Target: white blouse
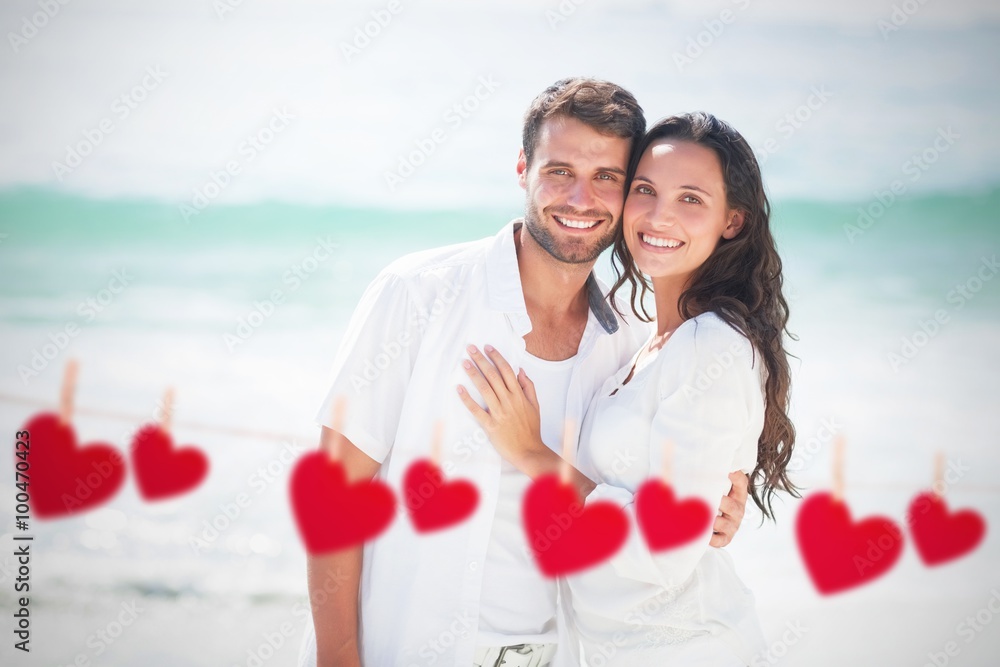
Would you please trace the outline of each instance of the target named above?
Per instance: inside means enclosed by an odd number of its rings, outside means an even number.
[[[637,357],[606,381],[592,402],[582,426],[578,457],[578,468],[598,484],[586,501],[609,500],[624,508],[631,524],[627,542],[615,556],[599,566],[566,578],[572,600],[572,616],[589,663],[602,652],[612,665],[668,664],[662,661],[684,657],[684,665],[703,664],[694,656],[702,656],[706,665],[749,664],[765,643],[755,612],[753,595],[737,577],[731,558],[723,549],[710,548],[711,526],[695,540],[678,548],[651,554],[636,522],[634,495],[645,480],[662,475],[665,440],[672,441],[672,484],[677,500],[698,497],[715,511],[731,486],[727,474],[738,469],[750,474],[755,466],[764,417],[763,362],[748,340],[714,313],[705,313],[683,323],[660,350],[647,357],[623,385]]]

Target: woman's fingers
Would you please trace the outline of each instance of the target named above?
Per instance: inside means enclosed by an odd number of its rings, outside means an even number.
[[[725,516],[717,517],[713,525],[713,534],[710,541],[710,546],[719,548],[727,546],[732,540],[738,528],[738,524]]]
[[[473,363],[494,391],[494,393],[502,402],[511,389],[506,383],[493,363],[473,345],[468,345],[467,350]]]
[[[523,369],[520,369],[517,377],[520,385],[526,397],[532,406],[537,409],[539,408],[537,397],[534,385]]]
[[[484,400],[488,409],[494,412],[498,410],[500,406],[500,401],[491,384],[485,376],[477,369],[477,365],[471,361],[465,360],[463,366],[473,385],[478,389]]]
[[[463,386],[459,385],[457,391],[462,402],[472,415],[485,430],[488,425],[491,416],[473,399],[469,393]]]
[[[484,346],[487,357],[494,363],[508,390],[513,391],[516,386],[520,386],[518,380],[511,366],[499,352],[499,351],[489,345]]]

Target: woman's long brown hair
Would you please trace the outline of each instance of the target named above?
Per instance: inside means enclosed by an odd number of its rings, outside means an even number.
[[[693,274],[679,301],[679,312],[686,320],[705,312],[714,312],[748,338],[763,359],[766,371],[764,424],[758,443],[757,465],[749,478],[749,492],[764,516],[773,519],[772,499],[776,490],[783,490],[798,498],[798,492],[786,473],[795,440],[795,429],[788,415],[790,384],[790,369],[783,341],[787,328],[789,309],[782,292],[782,263],[769,227],[770,209],[757,160],[745,139],[729,125],[704,111],[668,117],[654,125],[634,151],[628,172],[629,183],[645,150],[654,142],[668,138],[693,142],[712,150],[720,161],[725,184],[728,207],[744,211],[744,226],[735,238],[721,240],[711,255]],[[612,261],[617,278],[608,298],[615,305],[614,294],[627,283],[631,284],[631,309],[645,323],[653,320],[644,305],[644,296],[652,289],[649,281],[636,266],[624,240],[622,224],[615,238]]]

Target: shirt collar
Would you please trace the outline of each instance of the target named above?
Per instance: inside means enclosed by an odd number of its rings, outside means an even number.
[[[487,290],[489,307],[495,310],[521,315],[527,322],[527,314],[517,260],[514,232],[523,225],[523,220],[519,218],[511,221],[499,231],[487,252],[486,261]],[[605,297],[600,284],[592,270],[585,285],[590,310],[607,334],[615,333],[619,327],[618,318]]]

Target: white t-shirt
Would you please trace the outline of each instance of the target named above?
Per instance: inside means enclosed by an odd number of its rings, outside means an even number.
[[[553,581],[544,577],[535,565],[522,524],[522,502],[531,479],[506,460],[502,460],[499,495],[484,566],[478,646],[500,646],[524,643],[552,643],[557,641],[556,617],[556,588]],[[521,366],[534,385],[540,410],[542,441],[554,451],[560,452],[566,412],[566,398],[575,357],[560,361],[543,360],[525,352]]]
[[[580,470],[598,484],[586,501],[610,500],[624,508],[631,524],[627,542],[615,556],[595,568],[566,578],[572,597],[572,612],[586,654],[593,658],[609,641],[617,648],[613,664],[622,666],[659,664],[710,665],[747,664],[765,645],[755,611],[753,596],[737,576],[730,556],[722,549],[710,548],[711,526],[688,545],[655,554],[650,553],[637,524],[633,495],[648,478],[661,476],[665,439],[673,441],[672,484],[677,499],[698,497],[714,510],[731,486],[727,475],[736,469],[751,472],[756,465],[758,440],[764,423],[763,362],[748,340],[713,313],[705,313],[682,324],[650,361],[637,368],[630,382],[622,385],[632,365],[631,361],[605,382],[589,408],[582,429],[578,460]],[[694,661],[694,655],[706,656],[704,661]]]
[[[524,364],[525,336],[531,329],[517,263],[513,221],[491,238],[410,254],[390,264],[366,289],[348,325],[334,362],[332,386],[316,418],[321,425],[332,426],[331,406],[336,395],[348,397],[343,434],[369,457],[382,464],[377,476],[399,494],[405,472],[414,460],[429,456],[435,421],[445,420],[441,464],[446,478],[469,479],[479,491],[479,503],[470,519],[445,530],[420,535],[413,527],[401,501],[390,527],[365,546],[360,588],[361,656],[365,667],[409,667],[413,665],[471,665],[483,612],[483,571],[500,496],[501,458],[459,398],[455,388],[462,383],[483,404],[462,366],[467,344],[493,345],[515,369]],[[621,322],[602,295],[607,291],[592,274],[586,283],[590,312],[570,374],[565,413],[575,424],[581,424],[586,407],[601,384],[629,359],[649,333],[647,325]]]

